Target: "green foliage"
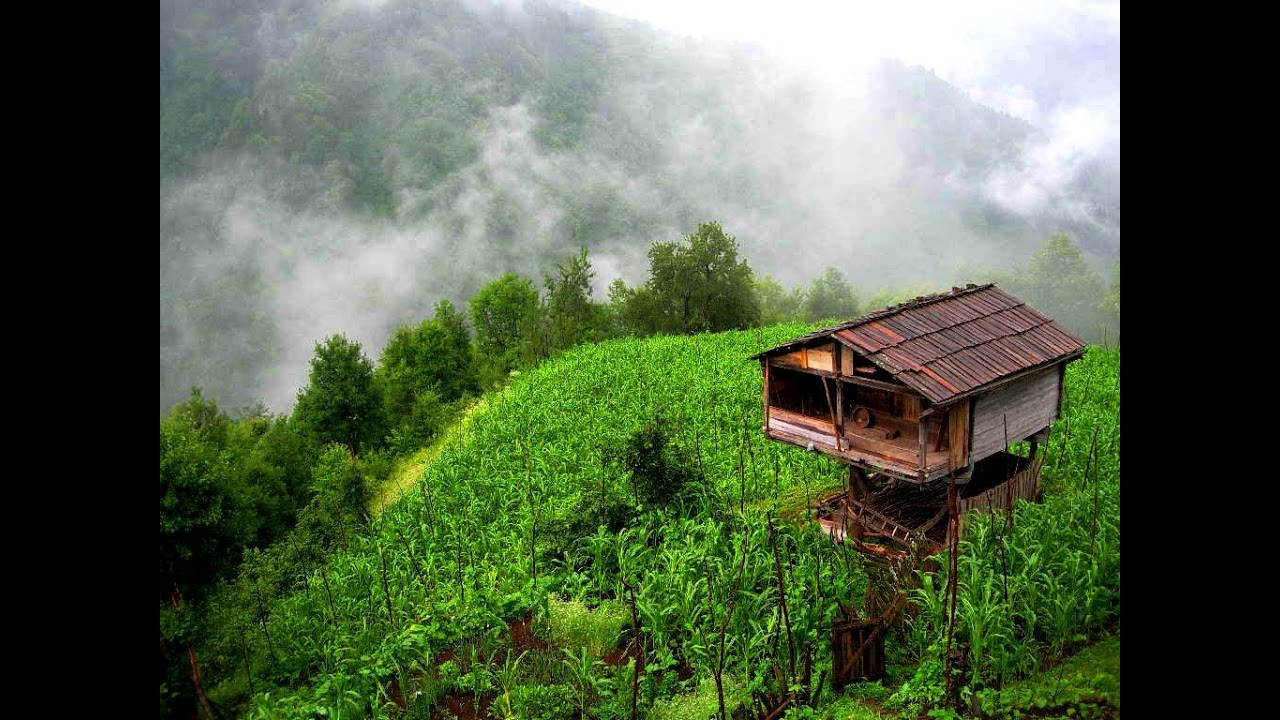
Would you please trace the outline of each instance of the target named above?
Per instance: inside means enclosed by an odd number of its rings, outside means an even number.
[[[574,715],[575,694],[573,688],[566,684],[553,685],[518,685],[511,690],[511,705],[510,712],[499,715],[502,720],[570,720]]]
[[[856,293],[841,271],[832,267],[826,267],[821,275],[813,280],[805,293],[802,307],[804,320],[811,322],[833,319],[839,321],[851,320],[858,315],[858,299]]]
[[[663,330],[662,313],[659,296],[647,285],[631,288],[619,277],[609,286],[609,305],[611,313],[618,326],[619,334],[643,337],[654,335]]]
[[[587,250],[584,246],[578,254],[570,257],[562,264],[557,264],[557,274],[545,276],[546,293],[543,311],[544,337],[534,339],[534,344],[545,348],[543,355],[553,354],[585,342],[600,339],[605,322],[604,309],[591,300],[594,271],[589,260]]]
[[[201,154],[216,147],[227,126],[235,119],[235,109],[243,91],[236,79],[219,70],[214,63],[198,49],[189,47],[177,47],[170,53],[161,52],[160,62],[159,171],[162,178],[176,174],[192,167]]]
[[[648,720],[705,720],[716,716],[718,712],[718,700],[715,685],[709,678],[698,684],[696,688],[691,692],[655,702]],[[751,699],[741,682],[734,678],[726,678],[726,705],[731,708],[736,704],[747,702]]]
[[[167,599],[176,586],[181,592],[208,584],[227,560],[228,553],[234,552],[236,533],[227,524],[234,501],[227,488],[230,471],[223,453],[202,440],[200,429],[186,423],[179,417],[160,426],[160,598]]]
[[[589,641],[524,655],[517,670],[467,654],[489,648],[526,609],[548,607],[547,617],[577,607],[608,607],[609,624],[596,617],[602,611],[564,612],[567,637],[626,637],[628,583],[634,590],[647,651],[639,696],[640,711],[647,717],[710,716],[718,707],[712,674],[720,655],[720,627],[725,627],[723,662],[730,709],[754,689],[776,687],[774,664],[810,649],[815,674],[830,667],[827,633],[841,603],[865,596],[867,579],[858,556],[806,524],[773,519],[792,633],[781,627],[768,510],[783,497],[841,484],[843,467],[803,450],[760,439],[759,367],[741,358],[813,329],[805,325],[695,337],[670,336],[582,345],[518,377],[477,412],[472,427],[425,469],[421,485],[307,574],[274,571],[287,589],[248,614],[252,631],[247,637],[258,687],[254,705],[264,717],[362,711],[353,699],[377,697],[395,676],[406,696],[438,696],[420,668],[447,649],[456,653],[458,689],[494,688],[511,702],[503,717],[556,717],[556,707],[542,696],[560,692],[559,714],[625,717],[631,694],[625,667],[612,672],[598,666]],[[957,643],[972,648],[968,697],[977,697],[1003,667],[1006,679],[1099,633],[1118,615],[1118,352],[1093,351],[1069,369],[1063,420],[1045,451],[1049,506],[1019,505],[1010,531],[980,515],[970,523],[962,548]],[[632,481],[624,465],[598,463],[602,449],[623,449],[635,437],[637,419],[653,417],[661,407],[669,417],[669,444],[691,450],[689,460],[707,479],[687,516],[645,511],[615,530],[599,530],[593,490],[604,483],[608,500],[630,495]],[[921,673],[909,681],[898,702],[927,713],[940,700],[940,638],[945,638],[945,573],[925,577],[914,599],[922,606],[902,637],[891,635],[891,654],[918,661]],[[1008,548],[1013,623],[1007,623],[997,549]],[[578,537],[549,532],[584,514],[591,520]],[[1101,480],[1096,540],[1092,520],[1092,466]],[[1094,422],[1104,439],[1094,465],[1086,459]],[[330,477],[343,458],[331,450],[317,476]],[[550,587],[573,598],[555,609],[546,595]],[[679,695],[695,688],[700,706]],[[533,580],[530,553],[537,561],[538,581]]]
[[[1119,345],[1120,319],[1120,265],[1118,261],[1113,267],[1110,283],[1099,304],[1098,309],[1103,316],[1105,326],[1109,329],[1106,339],[1109,345],[1113,339],[1115,344]]]
[[[469,302],[471,317],[475,330],[476,353],[481,367],[482,385],[488,387],[503,379],[508,372],[520,365],[524,340],[532,325],[537,319],[539,295],[530,279],[508,273],[484,286]]]
[[[943,290],[929,283],[921,283],[900,289],[883,289],[869,296],[863,307],[863,312],[871,312],[908,301],[914,298],[926,295],[935,294]]]
[[[377,447],[386,436],[386,419],[381,392],[376,383],[372,364],[363,354],[359,343],[347,340],[343,335],[332,335],[323,343],[317,343],[311,365],[308,383],[299,393],[292,416],[315,446],[336,442],[347,445],[353,454],[359,454],[362,447]]]
[[[695,651],[693,641],[723,620],[706,609],[706,577],[715,576],[714,596],[722,614],[743,537],[736,521],[715,498],[744,497],[750,502],[810,481],[817,485],[839,484],[840,466],[811,454],[743,433],[760,422],[758,367],[740,358],[813,328],[786,326],[696,338],[666,337],[583,345],[518,377],[479,412],[461,442],[446,445],[425,472],[422,485],[385,511],[370,532],[351,533],[346,550],[329,555],[326,567],[291,577],[292,593],[267,599],[266,632],[249,633],[261,708],[286,716],[293,707],[341,707],[340,689],[359,687],[362,698],[375,695],[378,673],[365,677],[362,655],[374,655],[406,666],[421,657],[506,625],[500,620],[541,604],[547,586],[581,589],[574,596],[593,605],[620,598],[617,576],[636,582],[642,623],[652,638],[651,667],[676,667],[685,648],[704,678],[706,651]],[[676,445],[695,449],[708,479],[698,517],[675,521],[652,514],[637,518],[636,526],[575,539],[554,537],[547,530],[572,515],[589,515],[593,534],[598,516],[585,491],[601,483],[601,465],[582,458],[599,457],[600,447],[622,447],[635,431],[637,418],[651,417],[668,396],[681,400],[668,406]],[[815,598],[811,582],[820,563],[822,591],[848,598],[859,575],[842,570],[835,546],[818,535],[780,523],[779,536],[797,565],[787,571],[796,592],[793,620],[797,638],[809,637],[836,612],[835,604]],[[761,592],[740,599],[731,624],[727,674],[758,665],[769,646],[769,624],[776,607],[773,593]],[[748,506],[750,558],[743,587],[770,587],[773,570],[763,518]],[[631,496],[631,483],[622,467],[609,466],[604,477],[610,499]],[[535,518],[529,496],[536,506],[539,585],[531,584],[530,540]],[[601,709],[629,702],[629,683],[599,701]],[[395,625],[387,617],[381,575],[385,557]],[[645,699],[679,691],[679,682],[641,689]],[[268,668],[276,688],[267,702],[262,694]],[[411,623],[425,628],[420,635],[405,634]],[[528,658],[521,664],[532,672],[540,665]],[[742,461],[746,488],[735,467]],[[528,465],[519,448],[529,447]]]
[[[762,275],[756,279],[756,290],[761,310],[761,324],[766,326],[786,322],[796,322],[801,320],[801,307],[805,300],[804,290],[797,288],[788,293],[779,282],[768,275]]]
[[[462,316],[447,299],[436,304],[434,317],[414,327],[403,326],[396,328],[384,349],[375,376],[383,393],[386,418],[392,430],[392,444],[401,452],[418,448],[437,434],[448,413],[447,404],[479,389],[470,343],[470,336]]]
[[[694,475],[693,463],[687,451],[673,443],[669,422],[660,412],[649,419],[629,437],[616,458],[625,470],[640,502],[647,506],[666,507],[678,497],[685,485]]]
[[[724,232],[718,222],[708,222],[700,225],[696,232],[682,237],[679,242],[657,242],[649,249],[650,273],[647,287],[652,294],[659,314],[656,324],[663,332],[690,333],[744,328],[759,323],[760,312],[752,271],[744,259],[739,261],[737,239]]]
[[[624,604],[616,601],[605,601],[592,610],[580,601],[551,598],[548,603],[549,611],[548,621],[552,642],[558,646],[568,648],[585,648],[593,657],[602,658],[606,652],[618,646],[623,636],[623,632],[631,625],[629,611]]]
[[[357,525],[367,519],[367,506],[372,493],[357,459],[351,455],[348,447],[335,443],[327,446],[321,454],[313,471],[313,499],[302,513],[301,524],[315,537],[324,538],[323,544],[330,545],[339,537],[345,537]]]
[[[1052,237],[1035,253],[1017,276],[1015,287],[1011,289],[1024,301],[1058,321],[1087,341],[1096,342],[1100,340],[1098,305],[1102,297],[1103,283],[1100,277],[1086,264],[1083,253],[1067,234],[1057,234]]]
[[[1044,452],[1045,504],[1018,502],[1013,515],[970,513],[960,547],[955,643],[967,653],[965,684],[969,693],[994,685],[997,679],[1023,676],[1103,632],[1119,615],[1120,586],[1119,477],[1119,353],[1095,347],[1068,369],[1064,411]],[[947,622],[946,558],[939,556],[943,571],[920,577],[921,587],[912,593],[921,610],[909,623],[910,648],[923,660],[913,679],[896,694],[903,703],[929,699],[941,685],[933,670],[941,666]]]
[[[611,684],[611,679],[601,673],[604,664],[590,654],[585,646],[576,651],[568,648],[562,650],[565,656],[562,663],[568,671],[571,686],[574,691],[574,701],[579,711],[579,720],[585,720],[588,709],[600,701],[601,697],[606,694]]]
[[[1110,283],[1106,292],[1100,304],[1102,311],[1112,313],[1118,316],[1120,311],[1120,265],[1117,261],[1113,268]]]

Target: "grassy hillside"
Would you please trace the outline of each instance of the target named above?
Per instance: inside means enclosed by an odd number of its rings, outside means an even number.
[[[748,355],[811,329],[805,326],[777,326],[756,331],[616,341],[584,346],[515,379],[506,391],[491,398],[426,468],[420,484],[379,516],[369,533],[357,535],[319,571],[298,580],[297,593],[261,609],[259,617],[225,621],[224,639],[204,651],[211,676],[227,678],[214,694],[230,705],[244,699],[253,673],[252,717],[430,717],[433,703],[466,695],[503,717],[627,717],[633,678],[617,652],[628,636],[630,585],[648,649],[637,700],[642,716],[666,716],[684,693],[714,686],[714,668],[722,663],[728,703],[772,682],[775,663],[797,684],[804,655],[812,656],[814,681],[829,663],[825,628],[867,588],[861,561],[805,525],[767,516],[776,502],[840,484],[844,469],[823,457],[761,437],[760,371]],[[1026,611],[1046,613],[1042,627],[1009,626],[998,642],[1020,654],[1010,675],[1029,671],[1100,632],[1118,613],[1118,352],[1094,350],[1068,372],[1068,418],[1047,448],[1046,483],[1053,495],[1046,506],[1022,509],[1008,540],[1012,569],[1032,583],[1093,583],[1096,602],[1077,612],[1068,606],[1052,616],[1037,603],[1066,600],[1052,588],[1026,600]],[[667,455],[676,466],[683,455],[695,477],[672,508],[635,513],[636,488],[613,455],[658,413],[667,419],[675,446]],[[900,699],[904,709],[932,700],[928,674],[938,641],[936,602],[926,583],[919,620],[889,643],[897,674],[925,690]],[[991,555],[979,545],[965,548],[961,592],[967,601],[989,591]],[[1033,568],[1024,562],[1034,541],[1056,549]],[[959,636],[980,644],[980,631],[965,608]],[[1083,479],[1097,471],[1102,524],[1092,524],[1094,486]],[[783,576],[789,623],[779,619],[778,575]],[[975,686],[984,683],[990,663],[975,662]],[[1093,428],[1099,428],[1098,464],[1089,460]]]

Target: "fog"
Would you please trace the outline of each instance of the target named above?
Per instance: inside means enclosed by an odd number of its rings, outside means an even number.
[[[427,319],[436,300],[450,299],[462,309],[476,289],[507,271],[541,280],[579,246],[589,247],[598,301],[613,278],[644,282],[649,244],[695,231],[699,221],[719,220],[755,271],[794,287],[834,265],[865,292],[926,282],[950,285],[971,268],[1011,268],[1057,231],[1070,233],[1103,273],[1119,253],[1119,17],[1105,5],[1056,6],[1046,19],[1009,6],[949,47],[943,40],[898,53],[870,42],[858,53],[798,50],[803,41],[768,42],[768,16],[738,23],[736,38],[609,4],[640,19],[623,20],[572,3],[463,2],[473,21],[534,48],[563,46],[565,26],[584,29],[585,54],[602,53],[594,91],[566,90],[573,102],[586,97],[590,112],[580,124],[543,115],[554,87],[501,82],[521,71],[500,70],[469,83],[497,82],[506,99],[479,110],[475,121],[455,128],[475,151],[442,176],[423,181],[419,158],[403,141],[379,145],[395,209],[380,216],[350,202],[356,187],[338,163],[308,166],[267,141],[204,153],[190,169],[161,178],[161,413],[197,385],[226,408],[262,401],[273,411],[288,411],[304,382],[315,343],[336,332],[357,340],[375,361],[394,326]],[[417,109],[430,105],[414,92],[444,70],[420,61],[427,43],[396,27],[411,25],[418,3],[352,1],[316,5],[304,21],[277,10],[247,17],[266,69],[253,86],[251,110],[266,125],[304,91],[302,61],[324,51],[324,38],[359,38],[371,48],[376,78],[346,77],[339,62],[316,74],[337,99],[360,97],[360,121],[391,138],[406,138]],[[162,5],[162,41],[216,35],[217,29],[184,30],[184,4]],[[477,44],[450,48],[463,63],[486,57],[495,35],[470,30]],[[540,133],[567,126],[577,132],[572,142],[548,142]],[[826,48],[835,41],[823,30],[812,44]],[[813,15],[806,27],[834,26]],[[944,38],[933,25],[924,36]]]

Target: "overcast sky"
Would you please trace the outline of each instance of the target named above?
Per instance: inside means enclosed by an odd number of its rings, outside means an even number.
[[[683,35],[758,43],[794,60],[812,65],[817,72],[838,74],[876,58],[891,57],[928,68],[980,101],[1020,117],[1052,133],[1056,123],[1071,123],[1070,132],[1095,134],[1094,142],[1119,142],[1119,2],[1078,0],[1059,2],[1004,0],[967,0],[963,2],[891,2],[792,0],[583,0],[586,4]]]

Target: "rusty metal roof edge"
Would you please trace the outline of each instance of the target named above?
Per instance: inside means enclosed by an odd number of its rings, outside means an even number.
[[[958,401],[966,399],[1004,384],[1059,364],[1069,363],[1079,359],[1086,353],[1088,346],[1086,345],[1077,350],[1033,366],[1026,367],[960,393],[935,402],[934,404],[940,407],[946,407]],[[902,382],[909,384],[905,379],[899,378]]]
[[[850,329],[897,313],[942,301],[957,298],[997,286],[994,282],[978,285],[970,283],[963,288],[954,288],[947,292],[917,297],[902,303],[871,312],[837,325],[817,330],[801,337],[751,355],[748,359],[755,359],[833,334],[839,330]],[[842,341],[842,343],[850,347],[854,346]]]

